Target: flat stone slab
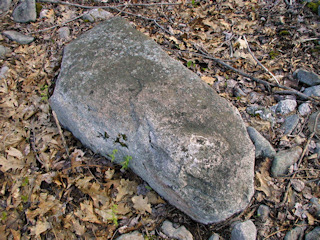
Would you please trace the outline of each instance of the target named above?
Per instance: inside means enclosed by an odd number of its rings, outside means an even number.
[[[254,159],[255,151],[239,113],[230,103],[221,97],[195,74],[180,63],[170,57],[153,40],[136,30],[126,20],[117,17],[106,21],[85,33],[65,47],[61,69],[53,95],[50,100],[51,107],[56,113],[61,124],[67,128],[85,145],[94,151],[108,157],[116,148],[115,162],[121,164],[127,156],[132,156],[128,166],[165,199],[197,221],[204,223],[220,222],[247,207],[254,192]]]

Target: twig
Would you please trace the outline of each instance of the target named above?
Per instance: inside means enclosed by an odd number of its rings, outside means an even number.
[[[297,165],[298,170],[304,157],[307,151],[311,140],[315,134],[317,129],[319,114],[320,116],[320,111],[316,114],[315,120],[312,133],[310,135],[306,143],[303,151],[301,155],[297,164]],[[287,187],[286,186],[286,191],[283,199],[280,205],[284,204],[287,200],[290,187],[291,187],[291,181],[289,181]],[[291,176],[290,180],[295,178],[297,174],[298,171],[295,171],[293,175]]]
[[[38,0],[38,2],[50,3],[57,4],[61,4],[71,6],[88,9],[93,9],[97,8],[106,9],[115,9],[119,7],[123,7],[125,6],[129,7],[142,6],[148,7],[150,6],[154,6],[173,5],[180,5],[183,3],[160,3],[142,4],[131,4],[133,3],[128,4],[124,4],[113,6],[91,6],[83,5],[72,3],[62,1],[54,0]]]
[[[244,34],[243,37],[247,46],[247,48],[249,52],[254,59],[258,64],[260,66],[271,75],[278,85],[280,85],[280,84],[278,80],[274,75],[273,73],[272,73],[262,64],[260,62],[254,55],[251,50],[246,38]]]
[[[60,125],[59,121],[55,112],[55,111],[52,110],[52,114],[56,123],[60,136],[61,136],[63,145],[66,151],[68,157],[70,156],[66,141],[62,131],[62,129]]]
[[[78,19],[84,16],[87,13],[83,13],[85,14],[82,14],[79,16],[66,21],[60,24],[55,25],[44,29],[37,31],[29,33],[31,34],[38,33],[46,31],[53,29],[57,27],[60,27],[66,25],[68,23]]]
[[[270,85],[272,87],[276,87],[288,90],[288,93],[294,94],[304,99],[307,99],[314,102],[319,102],[319,100],[313,97],[310,97],[290,87],[285,86],[274,83],[272,83],[256,78],[244,72],[229,65],[220,59],[215,58],[210,56],[206,53],[205,53],[200,49],[196,49],[202,53],[199,53],[193,52],[186,50],[178,50],[178,51],[193,54],[193,55],[210,59],[227,68],[245,77],[249,78],[254,81],[262,84],[266,86],[269,92],[270,91],[271,91]],[[177,51],[177,50],[168,49],[166,50],[173,51]]]

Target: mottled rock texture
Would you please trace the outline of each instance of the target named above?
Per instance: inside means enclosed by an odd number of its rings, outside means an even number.
[[[253,183],[254,171],[254,147],[248,136],[245,126],[237,109],[216,93],[196,75],[177,61],[171,58],[151,39],[133,28],[128,22],[121,18],[112,18],[85,33],[65,47],[60,74],[57,81],[55,90],[50,102],[61,123],[88,147],[107,157],[114,149],[118,149],[115,162],[121,163],[126,155],[132,156],[129,166],[133,171],[144,179],[151,187],[172,204],[183,211],[195,220],[204,223],[219,222],[244,209],[249,203],[254,191]]]

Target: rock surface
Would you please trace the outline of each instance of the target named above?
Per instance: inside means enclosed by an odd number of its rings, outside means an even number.
[[[121,236],[116,239],[117,240],[144,240],[144,239],[143,235],[139,232],[138,231],[134,231],[134,232],[129,233],[121,235]]]
[[[320,85],[315,86],[306,88],[303,92],[305,95],[310,96],[320,97]]]
[[[297,79],[298,81],[303,83],[309,86],[313,86],[318,85],[320,84],[320,76],[312,72],[307,71],[302,69],[298,69],[293,73],[293,77]]]
[[[272,158],[275,156],[276,152],[268,140],[265,139],[256,129],[252,127],[248,127],[247,130],[250,137],[255,146],[255,157],[258,158],[262,158],[267,157]]]
[[[36,9],[35,0],[22,0],[24,1],[20,1],[20,3],[14,10],[12,15],[15,22],[19,22],[24,23],[31,22],[36,20]]]
[[[13,1],[9,0],[1,0],[0,3],[0,13],[8,11],[10,9],[11,3]]]
[[[256,226],[254,224],[251,220],[246,220],[248,221],[237,223],[233,228],[231,234],[231,240],[256,240],[257,232]]]
[[[267,206],[262,204],[263,205],[260,205],[257,211],[257,214],[260,219],[262,222],[266,222],[269,216],[270,210],[271,209]]]
[[[30,36],[24,35],[16,31],[4,31],[3,34],[5,36],[10,39],[10,40],[15,41],[20,44],[28,44],[34,41],[34,37]]]
[[[276,112],[282,115],[285,115],[295,110],[295,109],[297,105],[297,104],[296,100],[288,99],[284,99],[286,100],[282,100],[277,104],[276,111]]]
[[[298,161],[302,152],[302,148],[298,146],[295,147],[291,149],[281,151],[277,153],[274,160],[272,164],[271,171],[272,175],[275,177],[285,176],[287,174],[289,167]]]
[[[9,48],[5,47],[2,45],[0,45],[0,59],[3,59],[7,56],[5,55],[11,52],[11,50]]]
[[[171,222],[166,220],[167,221],[164,221],[161,227],[162,232],[168,236],[168,237],[180,240],[193,240],[193,236],[192,235],[184,226],[180,226],[179,228],[174,228],[172,223]]]
[[[254,147],[250,140],[243,122],[237,109],[216,93],[194,73],[175,60],[169,57],[153,40],[136,30],[122,18],[113,18],[97,26],[70,43],[64,50],[62,65],[54,93],[50,100],[52,109],[56,112],[60,122],[87,146],[97,153],[108,156],[114,149],[118,149],[115,162],[120,164],[127,155],[132,156],[129,167],[170,203],[183,211],[195,220],[204,223],[219,222],[246,208],[254,192]]]
[[[312,231],[306,234],[305,239],[306,240],[319,240],[320,238],[320,227],[315,227]]]
[[[299,115],[295,114],[291,115],[287,117],[286,117],[285,121],[281,127],[284,131],[284,134],[287,135],[292,133],[298,124],[299,122]]]

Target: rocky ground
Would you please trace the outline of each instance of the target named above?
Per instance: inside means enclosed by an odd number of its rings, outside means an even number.
[[[318,117],[320,72],[319,73],[320,39],[318,4],[292,1],[243,1],[239,0],[217,1],[168,1],[164,4],[157,4],[161,1],[70,1],[66,2],[43,0],[36,3],[28,1],[22,6],[16,1],[1,1],[0,32],[0,95],[1,120],[0,171],[0,223],[1,239],[125,239],[129,237],[136,239],[222,239],[254,239],[256,233],[258,239],[319,239],[320,231],[319,150],[320,150]],[[228,99],[237,107],[248,126],[248,131],[256,147],[255,195],[250,205],[245,211],[220,224],[203,225],[195,222],[160,198],[149,186],[128,170],[111,163],[114,153],[110,153],[110,160],[98,156],[82,146],[69,132],[61,129],[50,109],[48,99],[52,93],[55,81],[59,71],[63,47],[70,41],[110,16],[110,14],[121,16],[131,21],[136,28],[151,37],[171,55],[196,73],[223,97]]]

